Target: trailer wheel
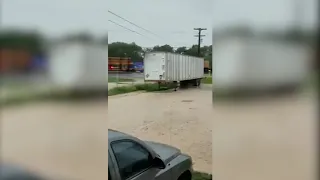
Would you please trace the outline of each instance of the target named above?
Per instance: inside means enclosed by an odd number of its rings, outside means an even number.
[[[191,81],[193,86],[198,86],[198,79],[195,79]]]
[[[197,79],[197,86],[200,87],[201,83],[201,79]]]
[[[175,91],[177,91],[177,89],[179,86],[178,87],[178,82],[176,81],[173,82],[174,90]]]

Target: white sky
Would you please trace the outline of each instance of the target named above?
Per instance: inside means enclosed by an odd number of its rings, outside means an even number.
[[[84,31],[89,31],[97,36],[105,35],[108,30],[110,42],[120,41],[127,42],[134,42],[139,45],[145,47],[150,47],[159,44],[169,44],[173,46],[190,46],[197,42],[193,28],[198,27],[207,28],[208,30],[202,33],[206,35],[203,39],[203,44],[207,45],[212,43],[212,27],[216,28],[243,23],[249,23],[252,27],[261,29],[278,28],[285,28],[292,24],[294,18],[293,11],[293,0],[202,0],[53,0],[2,0],[1,11],[1,19],[3,27],[14,26],[24,28],[35,28],[51,36],[58,36],[66,33]],[[301,19],[304,27],[313,27],[317,21],[316,10],[317,4],[317,0],[301,0],[301,5],[303,12]],[[144,28],[149,30],[161,37],[154,36],[108,13],[109,10]],[[108,22],[109,19],[138,32],[145,36],[141,36],[118,26]]]

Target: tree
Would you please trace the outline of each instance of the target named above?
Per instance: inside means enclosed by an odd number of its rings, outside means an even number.
[[[173,53],[174,51],[173,47],[170,47],[172,46],[165,44],[167,45],[157,46],[153,47],[153,51],[170,52]]]
[[[94,37],[89,33],[85,32],[81,32],[79,33],[69,34],[64,36],[62,39],[66,41],[74,41],[87,42],[91,42],[95,41]]]
[[[169,45],[156,46],[152,48],[143,48],[134,43],[130,43],[130,44],[122,42],[115,42],[108,45],[109,57],[131,57],[132,61],[142,61],[145,53],[155,51],[167,52],[183,54],[193,56],[198,56],[198,46],[194,44],[191,48],[183,47],[179,47],[174,51],[173,47]],[[212,59],[212,45],[208,46],[202,46],[200,50],[201,54],[200,56],[209,61],[211,65]],[[101,42],[106,43],[106,39]]]
[[[120,42],[115,42],[108,45],[108,53],[109,57],[131,57],[132,61],[142,61],[144,52],[142,48],[134,43],[133,42],[129,44],[128,43]]]
[[[32,53],[33,54],[39,54],[44,53],[44,37],[39,33],[35,31],[29,31],[9,30],[4,30],[0,31],[0,48],[20,49],[24,49]]]
[[[184,54],[187,50],[187,48],[185,47],[180,47],[176,49],[175,52],[176,53],[180,54]]]
[[[198,56],[198,45],[193,45],[192,47],[186,50],[184,54],[192,56]]]

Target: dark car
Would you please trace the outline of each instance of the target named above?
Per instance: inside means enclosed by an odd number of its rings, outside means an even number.
[[[192,161],[191,157],[183,153],[177,148],[164,144],[147,141],[143,141],[130,135],[114,130],[108,129],[109,151],[108,168],[109,180],[128,180],[126,179],[135,180],[191,180],[192,176]]]

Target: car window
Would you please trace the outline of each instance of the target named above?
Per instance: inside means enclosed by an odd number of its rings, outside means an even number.
[[[152,166],[152,157],[150,153],[144,148],[139,144],[132,141],[118,141],[120,142],[115,142],[111,144],[112,149],[116,158],[118,165],[120,174],[122,178],[122,179],[126,179],[140,173],[149,168]]]

